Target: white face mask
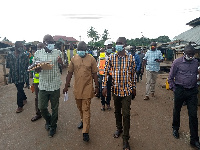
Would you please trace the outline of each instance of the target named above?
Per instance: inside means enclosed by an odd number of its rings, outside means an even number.
[[[46,46],[49,50],[53,50],[55,46],[55,44],[49,44]]]
[[[186,60],[193,60],[194,58],[195,57],[190,57],[187,55],[184,56]]]

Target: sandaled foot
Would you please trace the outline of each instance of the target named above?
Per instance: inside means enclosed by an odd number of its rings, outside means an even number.
[[[32,122],[36,121],[42,117],[41,115],[37,115],[31,119]]]
[[[111,110],[111,109],[110,105],[107,105],[107,110]]]
[[[103,105],[102,104],[101,111],[105,111],[105,106]]]
[[[123,141],[123,150],[130,150],[130,146],[128,141]]]
[[[114,134],[113,136],[114,138],[118,138],[121,134],[123,131],[124,130],[117,129]]]

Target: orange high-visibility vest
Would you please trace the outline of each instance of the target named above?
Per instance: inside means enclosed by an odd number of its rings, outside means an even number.
[[[99,74],[102,75],[104,75],[104,71],[106,60],[104,59],[101,60],[100,58],[99,70]]]

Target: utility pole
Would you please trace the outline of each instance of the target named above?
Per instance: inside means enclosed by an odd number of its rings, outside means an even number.
[[[81,42],[81,36],[79,36],[80,40]]]

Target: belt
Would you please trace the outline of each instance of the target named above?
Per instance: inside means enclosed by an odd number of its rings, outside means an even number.
[[[195,88],[197,87],[188,88],[185,88],[181,85],[177,84],[175,84],[176,87],[186,90],[193,90]]]

